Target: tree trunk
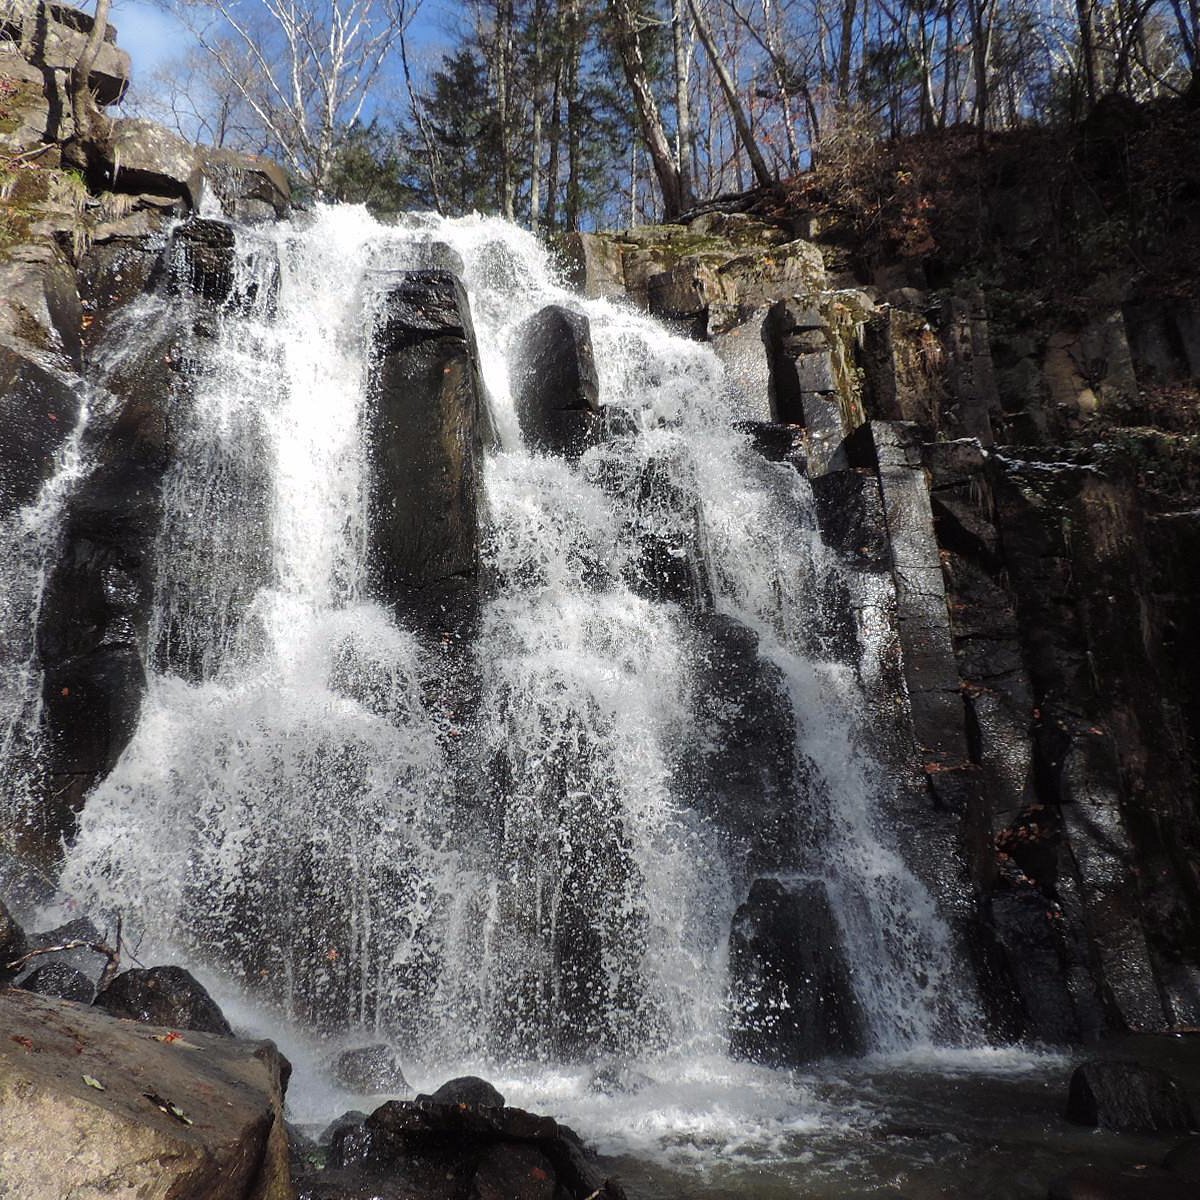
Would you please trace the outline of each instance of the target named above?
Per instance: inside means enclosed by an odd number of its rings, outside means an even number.
[[[529,212],[530,229],[536,232],[540,216],[540,188],[542,145],[543,141],[542,116],[544,57],[544,39],[545,5],[544,0],[537,0],[532,15],[534,43],[533,52],[533,77]]]
[[[994,9],[994,0],[971,0],[972,38],[975,87],[975,119],[981,143],[986,129],[990,106],[990,54]]]
[[[581,180],[582,160],[581,113],[583,109],[579,92],[579,71],[582,54],[583,28],[579,8],[579,0],[571,0],[569,11],[569,32],[566,77],[568,173],[566,203],[567,229],[573,231],[579,228],[582,205],[582,184]]]
[[[1184,11],[1182,0],[1171,0],[1171,6],[1175,16],[1184,50],[1191,72],[1195,75],[1200,69],[1200,0],[1188,0],[1188,13]]]
[[[402,23],[398,41],[403,74],[412,112],[425,148],[430,185],[438,215],[445,215],[446,211],[440,179],[439,157],[420,102],[415,92],[410,71]]]
[[[553,83],[547,173],[547,195],[545,219],[546,228],[552,232],[556,229],[562,131],[562,96],[565,61],[565,0],[559,0],[557,12],[556,29],[555,71]]]
[[[839,103],[843,107],[848,106],[850,93],[853,35],[853,31],[857,4],[857,0],[842,0],[840,42],[839,46],[837,90]]]
[[[499,128],[501,157],[500,170],[500,206],[505,219],[512,221],[514,217],[515,184],[512,159],[511,104],[512,31],[513,11],[512,0],[501,0],[497,5],[496,36],[496,67],[497,113]]]
[[[629,86],[639,124],[663,198],[664,218],[670,221],[684,211],[679,168],[673,155],[650,83],[640,41],[639,31],[631,0],[608,0],[608,10],[613,23],[616,45]]]
[[[770,58],[778,96],[783,114],[788,154],[789,168],[792,174],[798,174],[801,168],[799,148],[796,141],[792,112],[791,95],[786,72],[786,65],[778,46],[771,9],[771,0],[761,0],[764,24],[763,31],[763,43]]]
[[[692,164],[691,143],[692,136],[689,94],[689,77],[685,31],[685,0],[672,0],[672,26],[676,95],[676,109],[677,123],[676,136],[679,171],[681,209],[685,210],[693,205],[695,196]]]
[[[103,128],[104,120],[89,85],[89,78],[103,43],[112,0],[98,0],[94,22],[79,58],[71,72],[70,81],[70,90],[74,135],[73,139],[86,159],[88,145],[94,142],[106,132]]]
[[[735,124],[739,140],[745,150],[757,182],[764,187],[770,187],[774,182],[774,178],[755,140],[751,126],[733,80],[715,42],[711,29],[701,11],[698,0],[688,0],[697,34],[708,55]]]
[[[1087,105],[1088,111],[1095,105],[1097,98],[1097,68],[1094,38],[1093,15],[1093,0],[1076,0],[1076,8],[1080,39],[1080,49],[1083,63]]]

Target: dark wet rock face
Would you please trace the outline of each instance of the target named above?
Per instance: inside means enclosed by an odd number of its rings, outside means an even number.
[[[850,984],[839,933],[824,885],[817,881],[782,882],[776,879],[759,879],[751,886],[749,897],[736,913],[730,938],[731,1005],[733,1012],[731,1048],[736,1056],[775,1066],[796,1066],[828,1055],[861,1053],[866,1047],[864,1019]]]
[[[216,1003],[202,985],[188,972],[181,967],[165,966],[146,969],[135,969],[119,974],[95,1000],[95,1004],[112,1015],[147,1023],[232,1037],[233,1030]]]
[[[299,1195],[314,1200],[363,1200],[367,1197],[476,1197],[480,1200],[623,1200],[624,1193],[588,1156],[576,1134],[551,1119],[513,1108],[474,1105],[467,1102],[391,1102],[377,1109],[360,1125],[341,1130],[333,1137],[327,1169],[298,1180]]]
[[[418,1096],[417,1100],[425,1100],[445,1104],[463,1104],[474,1107],[503,1108],[505,1101],[504,1096],[492,1085],[479,1077],[465,1076],[450,1080],[440,1086],[431,1096]]]
[[[437,632],[470,626],[476,602],[479,564],[480,478],[483,446],[490,433],[465,294],[457,278],[444,271],[409,272],[383,296],[376,325],[370,440],[372,468],[370,572],[378,598]]]
[[[1072,1075],[1067,1105],[1067,1119],[1075,1123],[1117,1132],[1136,1133],[1185,1133],[1197,1128],[1193,1109],[1181,1084],[1165,1072],[1135,1062],[1092,1060],[1079,1066]]]
[[[51,961],[36,967],[19,983],[22,989],[40,995],[89,1005],[95,995],[95,988],[91,978],[62,961]]]
[[[28,944],[24,931],[7,907],[0,900],[0,986],[8,981],[13,973],[10,964],[21,958],[26,952]]]
[[[586,317],[556,304],[542,309],[522,325],[515,335],[511,384],[523,438],[530,447],[576,459],[597,437],[599,430],[599,390],[588,321]]]
[[[46,838],[52,841],[73,829],[74,814],[92,783],[111,769],[134,731],[146,682],[142,651],[149,623],[154,577],[153,549],[162,513],[161,483],[171,455],[167,415],[173,389],[181,382],[163,345],[150,347],[129,377],[130,390],[110,419],[96,421],[86,441],[96,466],[68,503],[61,549],[46,586],[38,630],[38,648],[43,668],[44,727],[47,733],[51,802],[44,816]]]
[[[192,218],[177,228],[172,234],[172,268],[184,289],[218,304],[227,300],[233,291],[235,272],[235,237],[233,227],[227,223],[208,219]]]
[[[781,674],[774,665],[759,658],[757,633],[725,614],[707,614],[697,620],[697,715],[707,736],[703,747],[686,756],[679,770],[697,806],[728,839],[732,856],[751,872],[784,868],[798,837],[799,812],[794,719]]]
[[[351,1091],[367,1094],[386,1093],[398,1094],[407,1092],[409,1087],[400,1062],[391,1047],[385,1044],[375,1044],[347,1050],[338,1055],[331,1065],[331,1075],[339,1085]]]
[[[318,1135],[317,1144],[321,1146],[328,1146],[336,1135],[352,1128],[361,1127],[367,1118],[368,1114],[359,1110],[349,1110],[335,1119]]]

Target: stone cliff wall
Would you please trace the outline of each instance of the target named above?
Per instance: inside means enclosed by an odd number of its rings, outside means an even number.
[[[892,769],[910,780],[911,808],[894,816],[910,857],[939,894],[973,952],[996,1033],[1058,1041],[1195,1024],[1200,1016],[1200,891],[1197,887],[1197,719],[1195,614],[1200,596],[1194,438],[1121,423],[1141,392],[1169,380],[1194,407],[1200,374],[1195,305],[1163,298],[1097,310],[1087,323],[1059,329],[1042,313],[1020,345],[989,321],[990,296],[968,284],[935,292],[895,286],[883,270],[870,285],[834,268],[843,258],[836,249],[794,236],[797,224],[717,208],[679,225],[566,237],[559,247],[568,276],[589,295],[626,299],[710,344],[727,367],[729,391],[763,451],[809,474],[825,534],[862,581],[852,609],[884,615],[885,656],[898,664],[901,713],[881,705],[881,745]],[[954,902],[964,877],[970,882],[971,911]]]
[[[1142,296],[1061,327],[1047,317],[1019,337],[990,315],[998,299],[969,284],[926,291],[878,266],[870,285],[835,269],[839,257],[793,224],[714,209],[683,224],[567,238],[561,248],[567,272],[586,293],[636,304],[685,335],[708,341],[723,362],[742,426],[768,456],[809,476],[826,540],[845,557],[852,592],[839,600],[873,641],[863,683],[876,700],[879,751],[902,784],[891,818],[907,853],[973,954],[997,1033],[1056,1041],[1200,1023],[1200,817],[1196,787],[1200,697],[1194,677],[1200,550],[1197,456],[1189,437],[1119,424],[1144,387],[1195,389],[1200,368],[1200,321],[1194,305]],[[270,221],[288,210],[287,180],[272,163],[190,146],[149,121],[114,120],[107,167],[88,180],[61,168],[65,45],[86,26],[76,10],[41,4],[32,35],[22,7],[0,27],[0,420],[0,516],[31,502],[76,426],[87,374],[123,310],[149,291],[183,314],[106,381],[107,400],[87,427],[85,453],[99,468],[69,499],[36,637],[49,748],[37,821],[22,832],[31,850],[51,857],[92,784],[119,756],[140,705],[149,591],[145,554],[158,529],[157,489],[173,455],[171,410],[186,397],[211,307],[244,302],[230,291],[230,227],[196,215],[207,195],[227,218]],[[444,441],[462,449],[451,491],[456,552],[444,561],[432,552],[417,575],[386,544],[424,543],[426,526],[401,521],[377,538],[379,585],[400,611],[430,605],[450,587],[475,597],[478,580],[477,462],[491,434],[476,386],[472,338],[450,279],[425,273],[421,295],[396,299],[420,318],[415,339],[397,325],[378,362],[379,420],[395,431],[422,415],[396,404],[433,346],[455,367]],[[620,415],[599,409],[588,385],[587,350],[563,385],[574,397],[566,407],[519,379],[524,423],[573,454]],[[646,573],[660,592],[690,603],[705,583],[647,542]],[[722,764],[751,857],[771,868],[770,851],[737,768]],[[109,38],[94,85],[101,104],[120,102],[129,64]],[[534,345],[552,328],[581,355],[582,334],[551,310],[526,334]],[[730,734],[743,758],[778,725],[766,717]],[[570,358],[565,345],[545,351],[551,367]],[[714,631],[733,656],[739,630]],[[757,745],[763,762],[780,748]]]
[[[205,312],[247,301],[232,293],[233,233],[226,223],[196,217],[200,206],[246,222],[273,220],[290,210],[286,174],[267,160],[192,146],[151,121],[113,117],[129,82],[130,64],[110,25],[90,82],[98,103],[109,111],[108,137],[90,158],[100,164],[94,178],[63,167],[63,143],[71,136],[68,76],[93,20],[71,6],[12,0],[0,8],[0,447],[0,519],[36,500],[74,438],[94,471],[66,500],[62,534],[48,571],[36,624],[36,657],[43,674],[39,796],[17,832],[20,844],[39,857],[53,857],[91,785],[111,767],[133,732],[145,684],[143,666],[153,580],[150,555],[160,524],[162,478],[174,459],[175,425],[201,358],[192,350],[212,334]],[[134,329],[121,326],[135,301],[150,294],[159,298]],[[95,387],[86,429],[78,429],[88,379]],[[7,778],[3,795],[6,807],[26,809]],[[125,340],[130,352],[112,356],[113,338]]]

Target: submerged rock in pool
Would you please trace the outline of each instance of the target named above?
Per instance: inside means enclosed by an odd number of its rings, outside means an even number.
[[[1165,1132],[1186,1132],[1196,1128],[1195,1117],[1186,1093],[1178,1081],[1164,1072],[1135,1062],[1091,1060],[1080,1065],[1071,1076],[1066,1118],[1074,1123],[1120,1132],[1160,1133]]]
[[[1080,1167],[1052,1181],[1048,1191],[1048,1200],[1195,1200],[1196,1192],[1194,1183],[1159,1168],[1142,1166],[1137,1166],[1119,1171],[1091,1167]]]

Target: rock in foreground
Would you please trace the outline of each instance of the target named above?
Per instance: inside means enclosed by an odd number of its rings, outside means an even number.
[[[376,1109],[363,1124],[340,1129],[333,1138],[327,1169],[299,1181],[300,1200],[460,1200],[624,1200],[625,1192],[588,1157],[575,1133],[551,1119],[513,1108],[478,1107],[468,1103],[405,1102],[391,1101]]]
[[[189,1031],[185,1038],[169,1030],[117,1021],[95,1010],[19,991],[2,991],[0,999],[0,1130],[0,1195],[29,1200],[95,1200],[116,1195],[158,1200],[288,1200],[292,1196],[281,1107],[288,1065],[271,1043],[238,1041]]]

